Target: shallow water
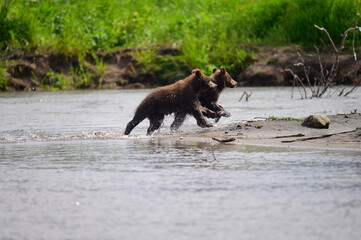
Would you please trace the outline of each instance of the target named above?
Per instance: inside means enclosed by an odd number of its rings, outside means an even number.
[[[135,109],[143,98],[149,93],[149,89],[144,90],[100,91],[45,92],[17,93],[0,93],[0,107],[2,114],[0,114],[0,143],[13,142],[60,140],[89,139],[89,138],[114,139],[122,138],[126,124],[132,119]],[[361,110],[361,89],[356,90],[346,98],[342,97],[329,97],[318,99],[300,99],[298,95],[294,93],[295,98],[291,100],[291,88],[238,88],[234,89],[227,89],[222,93],[219,103],[233,114],[231,118],[222,118],[216,127],[257,117],[266,118],[270,116],[303,118],[311,114],[325,114],[348,113],[355,109]],[[196,131],[200,129],[193,117],[189,117],[179,130],[185,132]],[[149,125],[149,121],[145,120],[132,131],[131,136],[144,136]],[[169,128],[174,116],[168,115],[165,120],[159,134],[170,134]],[[238,102],[244,90],[252,94],[248,102],[243,99]],[[96,132],[99,136],[93,136]]]
[[[125,138],[122,134],[136,107],[149,90],[128,90],[124,91],[93,91],[44,93],[0,93],[0,182],[0,239],[263,239],[358,239],[361,234],[361,160],[359,152],[295,149],[254,146],[221,145],[216,143],[186,142],[182,140],[159,140],[144,136],[148,124],[147,120],[133,130],[130,137]],[[333,114],[361,108],[360,91],[347,98],[330,98],[306,100],[290,99],[290,88],[239,88],[225,91],[219,102],[232,113],[232,118],[222,118],[218,126],[255,117],[281,116],[303,117],[314,113]],[[181,128],[183,132],[199,130],[194,120],[190,117]],[[169,126],[173,119],[169,115],[158,134],[169,134]],[[253,92],[249,102],[237,102],[243,91]]]

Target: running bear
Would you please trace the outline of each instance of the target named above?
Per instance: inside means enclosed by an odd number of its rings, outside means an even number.
[[[190,76],[173,84],[166,86],[156,88],[140,103],[136,110],[135,115],[131,121],[127,125],[124,134],[129,135],[132,130],[147,117],[150,121],[150,125],[147,131],[147,135],[151,135],[156,130],[160,127],[164,119],[164,116],[175,112],[180,112],[193,115],[200,127],[212,127],[213,125],[207,122],[204,117],[217,118],[218,114],[202,106],[198,98],[200,93],[204,92],[211,89],[215,89],[217,86],[210,78],[202,73],[199,69],[195,69]]]
[[[210,111],[216,113],[205,117],[216,118],[215,122],[218,122],[220,117],[222,116],[226,117],[230,117],[231,115],[229,112],[225,111],[223,107],[217,104],[217,102],[221,93],[224,89],[226,87],[234,88],[237,84],[237,83],[226,71],[224,67],[221,67],[219,71],[216,67],[213,69],[213,73],[210,77],[213,83],[217,84],[217,87],[209,89],[203,92],[199,95],[199,100],[202,106],[206,109]],[[171,126],[171,130],[174,131],[180,127],[184,121],[186,117],[187,113],[183,111],[184,112],[175,112],[175,118]],[[216,117],[212,117],[216,115]]]

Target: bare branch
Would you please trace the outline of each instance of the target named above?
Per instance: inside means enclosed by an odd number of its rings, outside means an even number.
[[[302,66],[304,71],[305,76],[307,81],[307,83],[312,93],[312,96],[315,96],[315,90],[312,86],[309,78],[310,69],[309,66],[307,66],[303,58],[299,52],[297,52],[297,53],[300,58],[302,62],[297,64],[298,66]]]
[[[307,93],[305,85],[304,85],[302,80],[298,77],[299,76],[295,74],[292,70],[287,68],[287,69],[284,70],[288,72],[289,72],[293,75],[294,79],[294,84],[295,86],[295,81],[299,82],[302,87],[303,87],[305,95],[305,98],[307,98]],[[302,98],[302,93],[301,96]]]
[[[357,26],[358,20],[358,19],[360,15],[358,12],[356,18],[355,22],[355,26],[354,29],[355,27],[353,34],[353,40],[352,42],[353,52],[355,60],[356,62],[357,60],[357,56],[355,50],[355,34]]]
[[[331,37],[326,29],[322,27],[322,28],[316,25],[313,25],[320,30],[325,32],[327,35],[329,39],[332,44],[335,51],[338,52],[338,51]]]
[[[247,92],[246,98],[246,102],[248,102],[248,99],[251,97],[252,93],[253,92],[249,93],[249,95]]]
[[[327,80],[323,89],[319,95],[319,97],[320,97],[326,92],[330,85],[334,84],[334,80],[338,71],[339,65],[339,55],[342,50],[344,47],[345,41],[349,32],[356,29],[360,29],[357,27],[352,27],[346,30],[342,36],[342,39],[341,44],[338,51],[337,49],[336,49],[332,40],[330,36],[327,31],[323,28],[319,28],[316,24],[315,26],[321,30],[325,31],[334,47],[336,52],[336,57],[333,66],[331,70],[330,75],[327,79]],[[357,18],[358,20],[358,15]]]
[[[245,91],[244,91],[240,99],[239,98],[239,103],[241,101],[244,96],[246,96],[246,102],[248,102],[248,100],[252,93],[247,94],[249,93]]]
[[[345,98],[347,96],[359,86],[361,82],[361,77],[360,77],[357,82],[351,90],[344,95]]]
[[[358,130],[360,128],[356,128],[356,129],[348,131],[341,132],[328,134],[323,135],[319,136],[309,137],[305,138],[301,138],[293,140],[289,140],[281,141],[281,143],[290,143],[300,141],[305,141],[317,139],[326,138],[336,135],[346,134],[354,132]]]
[[[345,89],[344,87],[340,92],[338,96],[341,96],[343,93]]]
[[[341,42],[338,48],[336,46],[329,33],[325,28],[314,25],[314,27],[321,31],[325,32],[328,38],[331,43],[335,53],[331,69],[329,70],[325,68],[321,60],[320,51],[318,47],[314,46],[317,54],[318,62],[320,70],[319,76],[315,76],[313,84],[311,86],[310,75],[310,67],[305,61],[299,52],[296,52],[302,61],[293,65],[301,68],[302,66],[305,76],[306,83],[304,84],[304,79],[301,79],[294,73],[289,68],[284,70],[290,72],[293,76],[292,99],[293,97],[294,87],[298,84],[300,84],[304,90],[305,94],[305,98],[307,98],[306,93],[306,89],[305,84],[309,86],[307,87],[311,90],[312,94],[311,98],[314,97],[322,97],[330,88],[332,86],[336,84],[335,80],[337,75],[339,71],[340,63],[340,55],[344,47],[346,39],[350,31],[353,31],[353,37],[352,41],[353,55],[356,62],[357,58],[355,47],[355,33],[358,29],[361,33],[361,27],[357,26],[360,14],[357,13],[354,26],[349,28],[341,35],[342,37]],[[359,86],[361,81],[359,78],[354,87],[347,93],[343,96],[346,96]],[[343,89],[338,96],[343,95],[344,91]],[[325,44],[321,38],[322,43],[325,47]],[[302,95],[300,91],[301,97]]]

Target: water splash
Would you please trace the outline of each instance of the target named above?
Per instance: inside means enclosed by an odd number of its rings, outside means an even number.
[[[84,132],[57,133],[50,133],[45,131],[39,130],[15,130],[3,132],[0,136],[0,144],[12,143],[33,142],[38,142],[61,141],[86,140],[105,140],[120,139],[128,137],[124,136],[123,132],[118,130],[118,131],[109,130],[105,131],[98,131],[92,130]]]

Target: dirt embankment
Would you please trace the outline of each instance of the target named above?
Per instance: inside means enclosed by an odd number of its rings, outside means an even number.
[[[8,56],[4,56],[0,58],[7,60],[5,66],[8,70],[5,77],[10,80],[10,86],[9,90],[28,91],[44,90],[44,86],[49,88],[56,87],[63,89],[110,89],[133,88],[143,88],[169,84],[174,82],[174,79],[181,79],[188,75],[192,70],[183,62],[176,59],[182,53],[178,49],[164,48],[153,52],[142,49],[125,49],[108,52],[103,51],[90,54],[83,56],[70,56],[62,54],[52,53],[41,53],[43,54],[16,52]]]
[[[68,56],[63,54],[47,53],[38,54],[32,53],[15,52],[5,56],[0,57],[3,60],[8,71],[4,73],[10,82],[8,90],[29,91],[42,90],[46,87],[57,87],[64,89],[61,84],[68,84],[65,89],[87,89],[91,88],[106,89],[135,88],[143,88],[169,84],[188,75],[192,71],[182,59],[182,53],[179,49],[169,48],[164,48],[151,52],[142,53],[143,49],[126,49],[109,52],[98,52],[84,56]],[[304,69],[299,66],[293,66],[301,61],[298,52],[302,55],[309,68],[310,81],[319,76],[320,68],[317,56],[314,51],[306,50],[297,46],[276,47],[258,46],[247,47],[250,55],[248,59],[250,66],[245,69],[241,69],[232,76],[238,81],[240,86],[288,86],[293,84],[293,76],[284,69],[289,68],[300,77],[304,78]],[[354,61],[352,54],[341,54],[340,59],[340,69],[336,80],[338,84],[355,84],[361,77],[361,61]],[[323,67],[329,71],[332,67],[334,59],[333,53],[324,53],[322,59]]]
[[[256,60],[254,64],[253,64],[238,75],[237,79],[240,85],[247,86],[291,86],[293,83],[293,77],[291,73],[285,70],[288,68],[301,78],[305,78],[305,70],[302,65],[294,66],[297,64],[302,62],[301,56],[302,57],[309,73],[309,77],[312,84],[315,78],[321,79],[320,70],[320,63],[317,55],[315,49],[305,49],[298,46],[268,47],[266,46],[259,46],[254,49]],[[339,71],[336,77],[336,84],[343,84],[352,85],[356,83],[361,76],[361,61],[356,61],[351,53],[343,53],[339,55],[340,64],[339,67]],[[325,75],[330,72],[335,61],[335,56],[334,52],[325,52],[320,52],[320,58]]]

